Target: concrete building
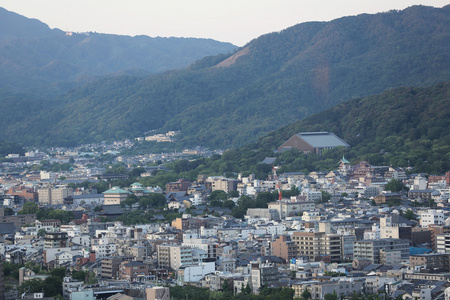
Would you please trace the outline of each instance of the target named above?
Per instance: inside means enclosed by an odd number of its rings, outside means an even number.
[[[251,262],[251,286],[253,293],[258,294],[260,288],[264,285],[269,287],[274,284],[278,282],[280,273],[278,272],[278,268],[271,264],[267,264],[258,262]]]
[[[450,254],[440,253],[430,253],[428,254],[422,254],[410,255],[409,262],[410,267],[417,269],[417,268],[429,270],[438,270],[442,272],[450,272]]]
[[[211,185],[211,191],[222,190],[228,193],[231,191],[237,190],[237,186],[240,181],[233,179],[229,179],[222,176],[219,176],[215,177],[210,177],[206,179],[206,183],[210,183]]]
[[[413,223],[399,215],[395,214],[391,214],[380,218],[380,239],[387,238],[402,239],[406,239],[411,240],[411,236],[412,228],[410,224]]]
[[[324,299],[325,295],[335,293],[339,298],[341,295],[345,296],[349,296],[354,293],[364,293],[364,281],[350,280],[341,280],[339,281],[319,282],[308,284],[294,284],[293,286],[295,293],[294,298],[300,297],[303,290],[307,288],[311,294],[311,300],[320,300]]]
[[[120,263],[119,268],[119,279],[122,280],[134,281],[138,279],[139,278],[147,278],[149,274],[149,270],[150,266],[141,262],[134,261],[128,262],[124,262]]]
[[[47,232],[44,237],[44,249],[53,248],[63,248],[68,247],[68,237],[67,233],[63,232]]]
[[[354,244],[353,257],[356,258],[369,259],[372,263],[379,264],[381,263],[380,250],[385,252],[394,251],[401,251],[401,259],[404,260],[409,258],[409,240],[403,239],[378,239],[376,240],[365,240],[355,241]]]
[[[294,232],[291,239],[295,242],[299,256],[307,256],[311,261],[322,260],[333,262],[340,262],[342,259],[342,246],[341,235],[333,234],[327,234],[323,232]]]
[[[176,270],[182,266],[188,266],[193,264],[193,259],[192,250],[189,246],[173,245],[158,245],[157,248],[158,268],[170,268]]]
[[[127,261],[131,261],[131,257],[118,256],[112,257],[104,257],[102,258],[101,269],[101,277],[107,278],[110,279],[118,279],[119,277],[119,267],[122,262]]]
[[[198,282],[208,274],[216,272],[215,271],[215,262],[204,262],[206,263],[201,263],[197,265],[186,266],[182,266],[178,269],[177,270],[177,282],[179,285],[183,285],[184,283],[191,282]]]
[[[443,210],[431,209],[427,209],[429,210],[423,210],[418,213],[420,217],[420,225],[423,227],[427,227],[430,225],[444,225],[445,221],[445,215]]]
[[[300,212],[307,211],[311,211],[315,209],[315,203],[313,202],[307,201],[301,202],[303,201],[295,201],[295,202],[288,200],[280,200],[282,201],[270,202],[268,205],[269,210],[276,210],[282,219],[285,219],[286,217],[293,216],[297,215]]]
[[[272,255],[274,255],[280,257],[284,259],[288,262],[293,258],[297,258],[298,254],[297,248],[298,248],[294,241],[293,241],[289,238],[283,235],[278,237],[275,241],[271,243],[272,249],[271,248]]]
[[[44,188],[38,189],[38,195],[39,203],[43,205],[53,205],[64,204],[64,198],[66,198],[70,196],[73,196],[73,191],[71,188],[63,187],[54,188],[52,187],[47,187],[49,188]]]

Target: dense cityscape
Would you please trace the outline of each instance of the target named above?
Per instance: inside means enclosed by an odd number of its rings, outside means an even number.
[[[101,1],[64,1],[63,12],[59,1],[43,0],[32,6],[20,1],[0,1],[3,5],[29,16],[0,8],[0,300],[28,299],[65,300],[265,300],[450,300],[450,29],[450,5],[436,7],[421,5],[403,7],[389,3],[390,10],[373,2],[370,9],[363,2],[320,5],[294,1],[241,2],[238,8],[228,2],[211,3],[142,1],[132,4],[119,0],[106,4]],[[138,34],[133,36],[53,28],[32,16],[42,9],[54,17],[75,18],[77,24],[88,25],[88,14],[118,26],[135,25],[140,29],[187,29],[199,20],[203,30],[218,26],[236,38],[266,24],[276,31],[256,37],[241,47],[202,35],[198,37],[154,37]],[[280,30],[276,29],[292,14],[308,11],[321,12],[343,8],[350,15],[327,21],[306,21]],[[270,15],[257,24],[254,13],[261,17],[264,9]],[[176,6],[183,15],[175,15],[170,6]],[[365,12],[354,16],[353,6]]]

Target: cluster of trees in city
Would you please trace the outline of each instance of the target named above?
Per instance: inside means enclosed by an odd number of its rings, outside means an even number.
[[[3,261],[3,269],[6,283],[8,288],[8,283],[19,282],[19,269],[23,267],[32,271],[38,275],[48,276],[44,279],[33,279],[24,281],[18,288],[20,294],[25,293],[37,293],[44,292],[46,297],[55,297],[62,300],[62,293],[63,295],[62,286],[63,278],[70,275],[73,279],[82,281],[88,284],[94,284],[98,282],[97,278],[94,273],[87,271],[79,270],[81,271],[74,271],[69,275],[65,267],[55,268],[49,271],[35,262],[31,261],[27,262],[24,265]]]
[[[62,285],[63,279],[66,275],[67,272],[65,268],[55,268],[50,271],[44,269],[39,265],[31,261],[24,264],[26,265],[12,263],[5,261],[3,264],[4,275],[5,277],[5,282],[9,283],[14,282],[18,282],[19,278],[19,269],[23,267],[31,270],[36,274],[48,276],[47,278],[43,279],[33,279],[25,281],[20,285],[18,289],[20,294],[25,292],[30,293],[37,293],[44,292],[47,297],[51,297],[53,296],[57,297],[62,298]]]
[[[39,220],[56,219],[60,220],[62,224],[68,224],[73,218],[73,213],[69,211],[64,210],[45,207],[46,208],[40,208],[37,203],[32,202],[28,202],[23,205],[22,209],[16,213],[20,215],[29,214],[36,214],[36,218]]]

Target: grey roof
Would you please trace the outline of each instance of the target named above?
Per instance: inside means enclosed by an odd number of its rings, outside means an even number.
[[[332,133],[324,132],[308,132],[304,133],[300,133],[296,135],[299,137],[312,146],[312,147],[317,148],[337,147],[340,146],[349,147],[349,145],[341,139]]]
[[[277,157],[265,157],[265,159],[261,162],[259,163],[264,164],[273,164],[275,162],[276,158]]]
[[[17,230],[14,224],[15,223],[0,223],[0,235],[5,234],[11,234],[15,232]]]
[[[123,214],[123,211],[120,205],[116,205],[116,204],[114,205],[103,205],[101,208],[101,214],[107,214],[105,215],[112,214]]]

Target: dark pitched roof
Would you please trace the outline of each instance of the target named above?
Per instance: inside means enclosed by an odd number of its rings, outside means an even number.
[[[123,214],[123,211],[120,205],[104,205],[101,207],[100,214],[110,215],[114,215]]]
[[[8,234],[12,234],[16,232],[17,230],[17,229],[14,224],[15,223],[0,223],[0,235]]]

